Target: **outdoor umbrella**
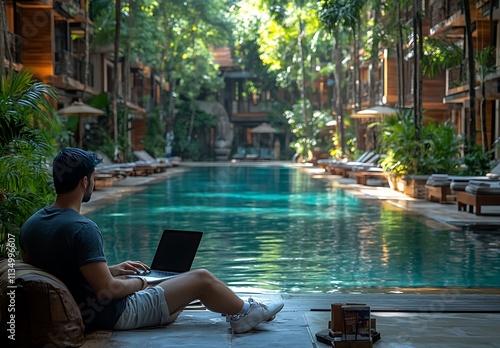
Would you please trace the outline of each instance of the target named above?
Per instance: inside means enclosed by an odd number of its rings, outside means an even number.
[[[64,116],[78,116],[78,122],[77,133],[78,137],[77,142],[77,147],[82,148],[83,133],[83,129],[81,119],[83,117],[94,115],[101,116],[105,114],[104,111],[90,106],[80,101],[75,101],[69,106],[56,111],[57,113]]]
[[[270,144],[274,143],[273,142],[274,134],[280,132],[268,124],[264,122],[259,125],[258,126],[251,129],[251,133],[256,134],[257,134],[258,139],[259,151],[259,157],[261,157],[260,134],[271,134],[271,139]]]
[[[252,128],[251,132],[255,134],[260,134],[265,133],[272,134],[277,133],[279,132],[268,124],[264,122],[265,123],[262,123],[258,126],[254,128]]]
[[[351,115],[352,118],[366,118],[381,117],[385,115],[393,115],[397,113],[397,110],[386,106],[373,106],[373,107],[359,111]]]

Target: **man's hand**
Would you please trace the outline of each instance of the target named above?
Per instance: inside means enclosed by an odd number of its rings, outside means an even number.
[[[129,260],[113,266],[109,266],[110,273],[115,277],[121,275],[129,275],[144,271],[149,270],[149,267],[145,264],[139,261],[131,261]]]

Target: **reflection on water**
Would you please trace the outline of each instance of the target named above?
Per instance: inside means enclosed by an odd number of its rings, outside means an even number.
[[[198,168],[150,187],[144,191],[93,213],[88,216],[97,222],[103,232],[108,260],[111,264],[127,259],[139,259],[150,264],[163,228],[198,230],[205,231],[193,268],[208,268],[230,286],[258,288],[283,292],[329,292],[355,288],[363,289],[379,287],[500,287],[500,240],[495,232],[476,234],[470,231],[444,231],[431,229],[414,216],[398,210],[382,208],[377,202],[360,200],[325,181],[314,179],[296,169],[280,167],[230,167]]]

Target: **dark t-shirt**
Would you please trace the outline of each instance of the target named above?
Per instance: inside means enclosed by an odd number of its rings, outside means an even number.
[[[26,221],[22,227],[20,235],[20,246],[28,257],[30,263],[58,277],[69,289],[80,308],[83,319],[87,327],[103,329],[112,329],[125,308],[126,298],[106,301],[99,300],[81,273],[79,267],[95,262],[105,262],[102,235],[97,225],[92,221],[71,209],[64,209],[51,206],[47,206],[36,213]]]

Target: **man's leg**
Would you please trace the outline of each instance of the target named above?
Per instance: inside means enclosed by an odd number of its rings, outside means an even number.
[[[243,307],[244,302],[221,281],[206,270],[193,270],[162,282],[159,285],[163,288],[168,307],[171,314],[178,313],[191,302],[195,300],[199,300],[210,310],[218,313],[229,314],[236,314],[240,312]]]

